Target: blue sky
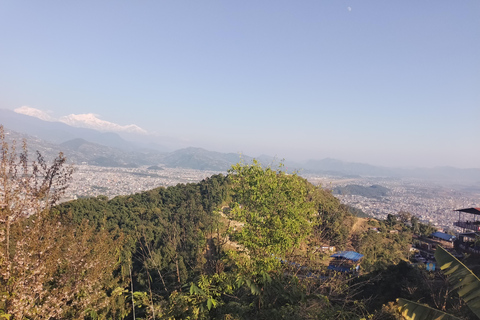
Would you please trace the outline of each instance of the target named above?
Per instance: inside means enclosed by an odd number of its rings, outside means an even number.
[[[95,114],[99,119],[123,126],[134,124],[157,137],[159,143],[169,140],[222,152],[241,152],[254,156],[266,154],[294,160],[330,158],[389,166],[435,166],[480,167],[480,155],[478,125],[480,118],[480,2],[476,0],[396,1],[341,0],[291,1],[45,1],[1,1],[0,9],[0,108],[13,110],[25,106],[43,111],[56,120],[69,115]]]

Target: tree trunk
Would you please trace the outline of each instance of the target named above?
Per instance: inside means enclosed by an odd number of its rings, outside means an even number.
[[[175,262],[176,266],[177,278],[179,284],[181,284],[180,273],[179,274],[178,258],[178,253],[176,253],[176,257]]]

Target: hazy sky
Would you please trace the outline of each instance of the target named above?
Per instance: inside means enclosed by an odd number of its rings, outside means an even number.
[[[133,125],[160,137],[180,140],[185,144],[217,151],[240,152],[253,156],[267,154],[294,160],[331,157],[343,160],[393,166],[397,165],[480,167],[480,0],[406,0],[388,1],[382,0],[224,1],[0,1],[0,108],[13,110],[25,106],[46,112],[51,119],[102,120],[120,128]]]

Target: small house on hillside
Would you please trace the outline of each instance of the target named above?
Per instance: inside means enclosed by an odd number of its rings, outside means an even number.
[[[453,245],[456,238],[456,236],[441,232],[438,232],[438,231],[431,234],[431,238],[437,241],[442,247],[447,248],[453,248]]]
[[[330,257],[334,258],[330,263],[328,267],[329,270],[341,272],[358,272],[359,268],[360,262],[364,255],[353,251],[342,251],[334,254]]]
[[[439,245],[448,250],[454,249],[454,242],[456,238],[455,236],[437,231],[431,234],[430,236],[426,237],[415,235],[413,236],[414,242],[415,247],[433,254],[438,245]]]

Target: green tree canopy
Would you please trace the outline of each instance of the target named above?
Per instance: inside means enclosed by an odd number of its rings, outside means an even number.
[[[281,165],[277,168],[264,168],[255,159],[251,165],[239,164],[233,165],[230,174],[235,196],[232,211],[233,218],[246,224],[237,235],[238,242],[246,248],[252,257],[264,258],[269,257],[283,257],[299,246],[311,233],[317,212],[314,200],[315,196],[315,187],[296,174],[287,174]]]

